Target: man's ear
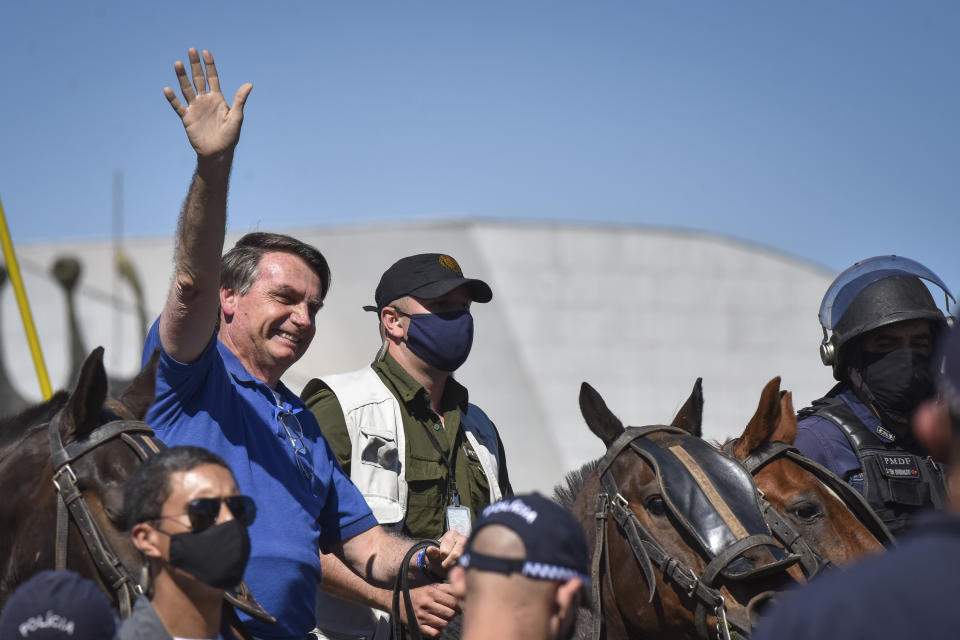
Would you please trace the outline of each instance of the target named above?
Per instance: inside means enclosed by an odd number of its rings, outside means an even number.
[[[134,525],[131,531],[131,539],[135,547],[148,558],[162,558],[162,553],[159,544],[159,538],[160,534],[151,526],[145,523],[139,523]]]
[[[383,308],[380,312],[381,325],[387,337],[395,341],[399,341],[403,339],[404,331],[402,324],[400,323],[401,315],[394,307],[387,307]]]
[[[229,288],[221,287],[219,291],[220,303],[221,308],[225,317],[228,319],[232,318],[236,311],[237,299],[239,297],[235,289]]]
[[[562,615],[566,612],[576,608],[579,604],[578,599],[583,583],[580,578],[574,578],[563,582],[558,586],[555,597],[556,603],[558,610]]]
[[[576,622],[576,617],[583,585],[582,579],[574,578],[560,583],[556,589],[554,597],[555,619],[550,622],[551,632],[551,637],[560,638],[566,637],[567,633]]]

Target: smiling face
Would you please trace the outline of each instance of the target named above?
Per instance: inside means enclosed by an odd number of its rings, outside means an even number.
[[[315,334],[315,317],[322,305],[321,296],[322,283],[316,273],[300,258],[290,253],[272,252],[263,255],[258,264],[258,276],[246,294],[238,294],[236,290],[223,288],[220,293],[222,314],[219,338],[236,355],[249,373],[273,387],[287,369],[304,354]]]

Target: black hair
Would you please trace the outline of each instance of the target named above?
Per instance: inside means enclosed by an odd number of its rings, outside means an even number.
[[[162,507],[172,491],[169,480],[171,475],[176,472],[189,471],[203,464],[212,464],[220,466],[232,472],[226,462],[218,455],[204,448],[195,446],[176,446],[161,451],[143,462],[126,482],[124,493],[123,520],[127,531],[139,523],[159,519],[162,513]]]

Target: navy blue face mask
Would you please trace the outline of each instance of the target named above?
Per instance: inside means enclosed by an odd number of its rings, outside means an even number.
[[[471,350],[473,338],[473,318],[468,310],[431,314],[409,314],[410,322],[406,343],[410,351],[431,366],[442,371],[453,372],[465,362]]]

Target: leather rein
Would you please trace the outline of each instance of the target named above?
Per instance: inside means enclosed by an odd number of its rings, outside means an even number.
[[[696,599],[695,622],[699,635],[706,640],[710,638],[707,616],[712,613],[716,619],[716,635],[723,640],[731,640],[730,627],[726,615],[725,601],[720,589],[713,586],[713,582],[724,568],[749,548],[775,543],[770,535],[756,534],[745,537],[716,555],[699,575],[676,557],[667,552],[645,528],[631,509],[628,500],[620,493],[610,469],[615,459],[628,447],[643,457],[640,448],[633,442],[655,432],[663,432],[690,435],[681,429],[668,426],[647,426],[643,427],[627,427],[622,435],[612,444],[597,466],[602,489],[598,494],[595,516],[595,542],[592,556],[591,579],[593,626],[593,638],[597,640],[603,636],[604,621],[602,599],[601,563],[605,563],[606,573],[610,575],[608,545],[606,533],[608,517],[612,517],[625,537],[649,587],[649,601],[653,600],[656,586],[653,565],[660,570],[665,581],[672,582],[689,597]]]
[[[64,446],[59,431],[60,411],[50,421],[48,428],[51,452],[50,464],[53,471],[52,480],[57,492],[57,508],[55,562],[57,570],[65,569],[68,543],[69,520],[71,516],[78,529],[103,581],[116,596],[121,617],[126,618],[131,614],[133,600],[142,592],[138,583],[119,559],[97,524],[79,488],[77,475],[70,464],[99,446],[118,437],[131,448],[142,461],[158,453],[164,446],[153,438],[154,431],[142,421],[126,420],[114,420],[98,427],[81,439]]]

